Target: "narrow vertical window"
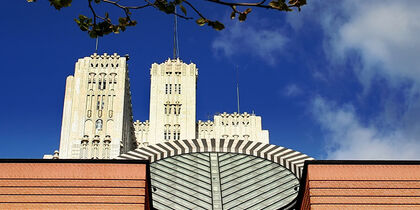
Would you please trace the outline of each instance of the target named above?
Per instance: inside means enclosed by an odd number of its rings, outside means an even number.
[[[172,132],[168,131],[168,140],[172,139],[171,138],[171,133]]]
[[[106,80],[104,78],[103,84],[103,88],[101,88],[105,90],[106,88]]]
[[[101,119],[99,119],[96,121],[96,125],[95,126],[97,131],[102,130],[103,122]]]
[[[169,84],[169,94],[172,94],[172,84]]]
[[[165,131],[164,134],[164,140],[167,140],[167,131]]]
[[[181,84],[179,84],[178,87],[178,94],[181,94]]]
[[[168,84],[165,84],[165,94],[168,94]]]

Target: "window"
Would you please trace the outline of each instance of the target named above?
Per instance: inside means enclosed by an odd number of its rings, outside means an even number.
[[[95,127],[97,131],[98,131],[102,130],[103,122],[101,119],[98,119],[96,122]]]
[[[169,130],[168,135],[168,140],[170,140],[171,136],[171,132]]]
[[[169,94],[172,94],[172,84],[169,84]]]
[[[167,131],[165,131],[164,134],[164,140],[167,140]]]
[[[181,94],[181,84],[179,84],[178,87],[178,94]]]
[[[165,94],[168,94],[168,84],[165,84]]]
[[[174,131],[174,140],[180,140],[180,132],[179,131],[175,133]]]

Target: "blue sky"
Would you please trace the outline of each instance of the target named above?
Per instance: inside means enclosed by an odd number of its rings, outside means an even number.
[[[203,2],[197,5],[210,17],[219,17],[227,28],[220,32],[204,27],[199,27],[192,21],[179,20],[180,58],[185,62],[195,62],[200,70],[197,88],[197,120],[206,120],[215,113],[236,111],[235,67],[239,69],[241,100],[241,111],[254,112],[262,117],[263,128],[270,130],[270,143],[300,151],[318,159],[420,159],[420,47],[420,1],[388,1],[384,0],[360,1],[309,1],[301,12],[285,13],[256,9],[252,11],[246,22],[230,21],[228,9]],[[53,152],[59,145],[65,78],[74,72],[74,64],[78,59],[94,53],[95,41],[79,30],[73,19],[81,13],[89,14],[85,1],[74,2],[72,7],[56,11],[43,1],[31,5],[23,1],[11,1],[0,14],[2,29],[0,36],[2,64],[0,88],[2,92],[0,107],[0,158],[42,158],[43,154]],[[135,120],[148,120],[149,98],[149,69],[152,63],[160,63],[172,56],[172,38],[173,18],[151,8],[135,12],[139,25],[121,34],[107,36],[99,40],[99,53],[109,53],[129,54],[130,79]]]

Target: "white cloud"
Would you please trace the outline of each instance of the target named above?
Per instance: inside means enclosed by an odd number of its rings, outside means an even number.
[[[221,53],[227,56],[232,56],[236,54],[247,54],[257,56],[266,62],[271,65],[275,65],[278,53],[282,52],[284,47],[288,40],[279,30],[266,27],[262,25],[253,24],[252,20],[247,20],[246,23],[240,23],[237,19],[229,22],[224,30],[220,32],[220,35],[216,37],[212,44],[213,50],[217,53]]]
[[[420,147],[420,35],[420,1],[411,1],[373,0],[369,1],[355,0],[341,1],[308,1],[308,7],[303,9],[301,14],[288,17],[288,24],[295,24],[296,33],[300,33],[311,24],[318,22],[324,32],[324,51],[328,58],[332,67],[337,71],[344,70],[353,72],[364,89],[356,99],[361,103],[368,103],[373,92],[372,88],[383,88],[382,95],[374,97],[381,102],[374,113],[370,107],[369,117],[355,110],[364,108],[350,105],[335,105],[321,98],[317,98],[313,101],[312,110],[317,121],[324,130],[327,141],[327,158],[340,159],[420,159]],[[361,116],[367,119],[368,123],[362,123]]]
[[[284,89],[284,95],[291,97],[294,97],[302,94],[303,92],[303,91],[298,85],[294,84],[291,84],[287,85]]]
[[[325,30],[331,38],[328,43],[332,48],[331,52],[336,55],[341,56],[346,56],[355,51],[359,53],[361,57],[362,67],[357,74],[362,82],[367,86],[374,77],[379,76],[385,78],[392,85],[398,85],[405,80],[413,81],[420,84],[420,59],[417,58],[420,53],[420,40],[419,36],[420,32],[420,1],[352,1],[346,2],[342,5],[344,9],[339,9],[335,12],[344,12],[348,18],[338,19],[338,24],[332,24],[338,26],[338,28],[331,27],[331,21],[323,21]],[[325,19],[332,19],[326,16]]]
[[[406,135],[404,130],[396,129],[394,130],[380,129],[373,123],[364,124],[357,118],[357,114],[353,106],[349,105],[338,106],[320,97],[316,97],[312,102],[312,112],[325,133],[326,143],[327,159],[420,159],[420,143],[418,139],[414,139]]]

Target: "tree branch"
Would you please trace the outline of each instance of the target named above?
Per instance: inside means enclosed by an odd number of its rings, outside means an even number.
[[[192,4],[186,0],[182,1],[187,4],[189,6],[202,18],[206,19]]]
[[[277,9],[268,5],[264,5],[264,2],[265,4],[266,0],[261,1],[257,3],[239,3],[227,2],[216,0],[206,0],[206,1],[218,4],[230,6],[246,6],[257,7],[269,9]]]
[[[140,6],[124,6],[120,4],[118,4],[119,0],[117,1],[105,0],[101,0],[106,3],[112,4],[120,8],[125,10],[128,9],[141,9],[147,7],[152,6],[154,5],[149,2],[147,2],[147,4]]]

